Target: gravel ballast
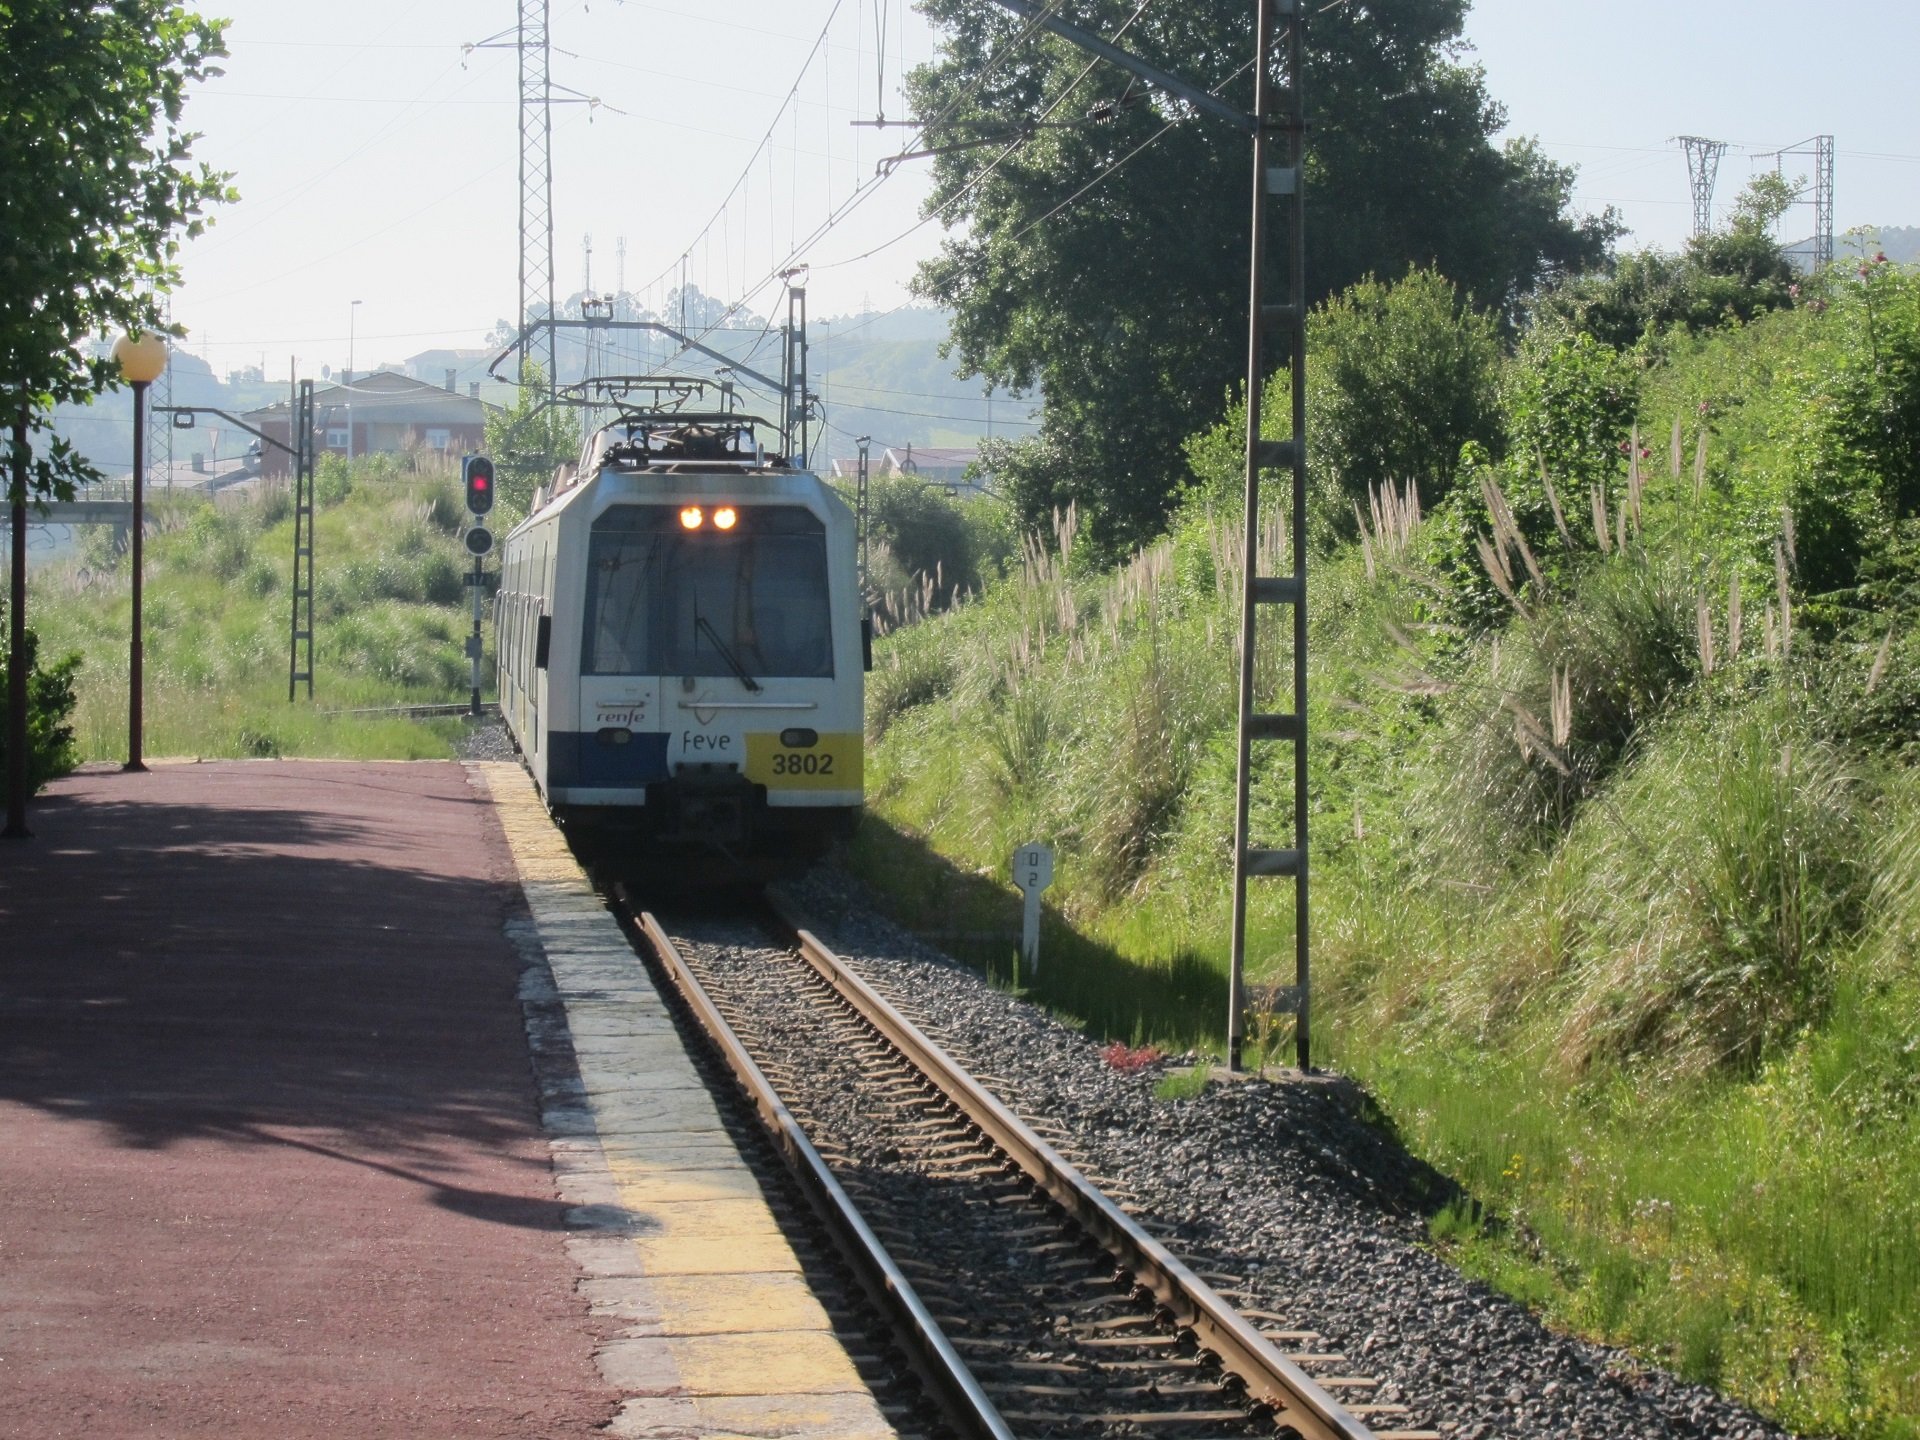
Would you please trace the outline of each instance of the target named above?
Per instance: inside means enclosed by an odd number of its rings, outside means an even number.
[[[1206,1270],[1247,1277],[1235,1302],[1279,1314],[1350,1358],[1353,1370],[1385,1382],[1373,1399],[1407,1404],[1412,1418],[1466,1439],[1783,1440],[1789,1433],[1705,1387],[1686,1382],[1620,1351],[1551,1332],[1521,1306],[1463,1276],[1424,1246],[1424,1216],[1449,1184],[1357,1116],[1352,1085],[1319,1077],[1215,1083],[1191,1101],[1157,1101],[1155,1070],[1121,1073],[1104,1062],[1097,1044],[1037,1008],[1002,992],[878,914],[856,881],[836,870],[820,869],[788,891],[836,951],[958,1058],[1004,1080],[1001,1097],[1025,1112],[1059,1121],[1098,1171],[1138,1195],[1152,1219],[1174,1228],[1168,1246]]]

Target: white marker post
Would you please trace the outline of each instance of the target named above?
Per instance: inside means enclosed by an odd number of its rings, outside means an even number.
[[[1037,974],[1040,930],[1041,894],[1052,882],[1054,857],[1050,847],[1037,843],[1023,846],[1016,851],[1012,861],[1014,880],[1025,895],[1022,950],[1031,974]]]

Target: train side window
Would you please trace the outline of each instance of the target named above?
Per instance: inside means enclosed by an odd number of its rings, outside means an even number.
[[[537,669],[547,669],[550,657],[552,624],[550,616],[542,614],[538,619],[536,630],[534,664]]]

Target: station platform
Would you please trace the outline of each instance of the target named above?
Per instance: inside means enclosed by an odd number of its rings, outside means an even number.
[[[514,766],[224,761],[85,773],[53,783],[29,810],[35,838],[0,848],[0,1437],[445,1436],[847,1437],[892,1435],[839,1344],[672,1030],[664,1005]]]

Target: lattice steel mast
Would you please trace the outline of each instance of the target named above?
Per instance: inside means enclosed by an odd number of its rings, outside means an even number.
[[[552,201],[551,94],[549,36],[549,0],[520,0],[518,30],[520,172],[520,240],[519,249],[520,317],[527,340],[522,356],[540,359],[530,329],[537,319],[556,319]],[[556,331],[546,328],[544,362],[550,399],[558,386]]]
[[[1712,200],[1720,161],[1728,148],[1727,142],[1713,140],[1698,136],[1684,135],[1676,138],[1685,150],[1693,201],[1693,235],[1698,236],[1709,234],[1713,227]]]
[[[998,4],[1252,137],[1254,154],[1248,345],[1245,514],[1233,907],[1228,1035],[1229,1069],[1240,1069],[1244,1034],[1247,881],[1263,877],[1290,878],[1295,886],[1295,983],[1279,988],[1272,1008],[1294,1013],[1297,1063],[1304,1070],[1310,1066],[1309,981],[1307,701],[1306,312],[1304,217],[1304,6],[1300,0],[1258,0],[1255,8],[1256,90],[1251,114],[1057,17],[1034,0],[995,0]],[[1256,770],[1252,747],[1262,741],[1291,745],[1292,807],[1290,844],[1256,844],[1250,834],[1250,794]],[[1258,618],[1263,606],[1290,607],[1289,711],[1262,712],[1255,686]],[[1268,471],[1288,476],[1290,574],[1258,575],[1261,488]],[[1291,405],[1287,437],[1266,438],[1261,422],[1269,336],[1285,349]],[[1268,247],[1274,218],[1285,233],[1282,299],[1267,300]],[[1272,63],[1277,49],[1285,55],[1285,85],[1276,83]],[[1287,21],[1284,37],[1275,34],[1281,17]]]
[[[1835,136],[1819,135],[1774,153],[1776,174],[1784,175],[1784,160],[1790,156],[1809,156],[1813,162],[1812,193],[1798,192],[1796,203],[1811,203],[1814,210],[1811,268],[1817,271],[1832,263],[1835,253],[1834,212],[1835,175]]]

